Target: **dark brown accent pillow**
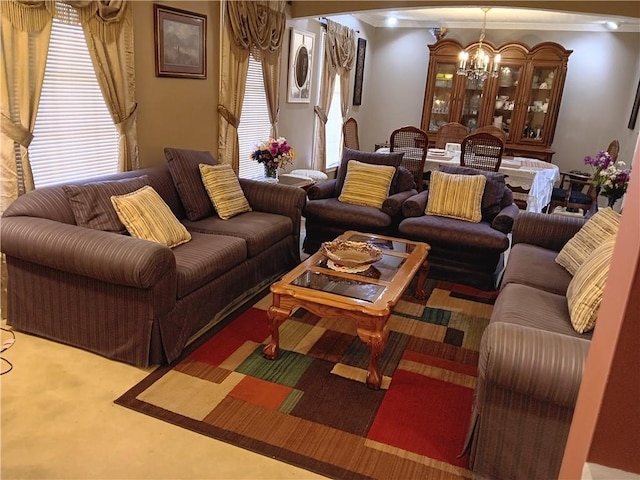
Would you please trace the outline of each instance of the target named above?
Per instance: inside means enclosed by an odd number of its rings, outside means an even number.
[[[439,170],[444,173],[470,175],[475,175],[482,174],[487,178],[483,195],[481,208],[483,221],[491,222],[502,209],[501,203],[506,189],[504,174],[496,172],[492,172],[466,167],[451,165],[440,165]]]
[[[350,160],[355,160],[364,163],[376,165],[382,165],[393,166],[397,168],[400,164],[404,155],[404,152],[385,153],[378,153],[355,150],[344,148],[341,163],[338,169],[336,180],[336,195],[339,196],[342,190],[347,171],[347,165]]]
[[[82,227],[123,234],[128,232],[120,220],[111,202],[111,196],[131,193],[149,184],[149,179],[147,174],[139,177],[110,181],[97,182],[79,185],[64,185],[63,189],[68,200],[77,225]]]
[[[199,164],[216,165],[217,161],[210,152],[165,147],[164,153],[168,163],[168,167],[178,194],[185,209],[185,214],[189,220],[196,221],[214,215],[215,209],[207,193],[202,180],[199,168]]]

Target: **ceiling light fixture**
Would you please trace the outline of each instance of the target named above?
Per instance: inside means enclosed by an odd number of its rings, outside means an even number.
[[[469,53],[463,50],[459,55],[459,64],[457,74],[466,76],[471,79],[476,79],[485,80],[488,76],[497,77],[501,58],[499,54],[496,55],[491,66],[491,59],[487,53],[483,50],[483,42],[485,38],[486,18],[487,13],[491,7],[483,7],[484,16],[482,28],[477,49],[471,59],[469,59]]]
[[[606,21],[605,23],[606,27],[610,30],[618,30],[620,23],[615,21]]]
[[[396,25],[398,20],[397,19],[395,16],[391,16],[386,19],[386,22],[387,26],[394,26]]]

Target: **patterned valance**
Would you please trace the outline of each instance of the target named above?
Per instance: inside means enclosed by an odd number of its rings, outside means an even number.
[[[281,49],[285,30],[286,18],[284,11],[284,0],[243,1],[226,1],[227,19],[233,41],[240,48],[244,50],[275,52]]]

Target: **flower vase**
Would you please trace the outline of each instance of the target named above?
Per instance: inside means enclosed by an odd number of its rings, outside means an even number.
[[[613,208],[618,199],[616,198],[609,197],[608,200],[608,207],[609,207]]]
[[[265,178],[269,181],[276,183],[278,182],[278,167],[276,166],[270,166],[266,164],[264,164]]]

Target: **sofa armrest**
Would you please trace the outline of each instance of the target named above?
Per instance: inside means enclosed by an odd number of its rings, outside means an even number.
[[[510,233],[512,231],[514,222],[520,211],[517,205],[512,204],[503,208],[493,220],[491,224],[492,228],[506,234]]]
[[[337,196],[335,190],[337,179],[331,179],[325,181],[319,182],[311,186],[307,191],[307,195],[310,200],[314,200],[332,198]]]
[[[392,217],[400,216],[402,212],[402,207],[405,201],[409,198],[415,195],[418,192],[414,189],[408,190],[397,193],[386,198],[383,203],[381,210],[388,215]]]
[[[590,342],[587,340],[514,324],[496,322],[490,324],[485,331],[481,342],[479,368],[480,395],[492,387],[496,386],[528,396],[534,397],[544,402],[571,408],[575,406],[581,382]]]
[[[522,243],[526,243],[534,245],[559,252],[564,246],[580,229],[586,221],[585,218],[529,212],[520,212],[514,223],[512,239],[512,244]]]
[[[421,192],[406,199],[402,206],[402,212],[404,217],[418,217],[424,215],[425,213],[428,197],[429,190],[428,189]]]
[[[306,202],[306,193],[302,188],[286,185],[257,181],[246,179],[240,179],[240,183],[244,193],[252,209],[257,211],[282,215],[288,217],[292,220],[293,228],[293,234],[299,237],[300,231],[302,211]]]
[[[3,217],[0,238],[2,252],[7,256],[16,258],[62,271],[81,275],[109,283],[145,289],[153,286],[170,276],[176,276],[176,262],[172,251],[164,245],[124,235],[90,229],[46,219],[34,217]]]

